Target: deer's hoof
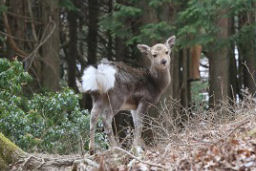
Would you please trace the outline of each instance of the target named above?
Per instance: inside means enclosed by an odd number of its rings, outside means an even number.
[[[137,146],[132,146],[132,147],[131,151],[137,156],[142,156],[144,152],[143,148],[140,146],[139,146],[135,145]]]
[[[96,154],[95,153],[95,149],[89,149],[89,151],[90,155]]]

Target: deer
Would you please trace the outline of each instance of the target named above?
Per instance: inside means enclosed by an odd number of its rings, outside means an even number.
[[[170,83],[171,78],[170,75],[170,62],[171,60],[170,55],[175,42],[176,36],[171,36],[163,43],[157,43],[151,47],[145,44],[138,44],[137,46],[138,50],[150,60],[150,67],[134,68],[122,62],[103,60],[95,67],[94,66],[90,66],[85,69],[82,77],[81,90],[84,93],[88,93],[91,95],[93,104],[91,112],[90,123],[90,135],[89,150],[90,154],[95,154],[95,131],[98,118],[101,117],[102,119],[104,130],[109,140],[110,147],[118,146],[112,126],[113,117],[121,110],[129,110],[132,115],[134,125],[134,129],[133,136],[134,134],[133,147],[142,150],[143,141],[141,137],[143,125],[143,119],[142,115],[146,113],[148,109],[152,104],[156,104],[159,100],[161,96],[165,91]]]

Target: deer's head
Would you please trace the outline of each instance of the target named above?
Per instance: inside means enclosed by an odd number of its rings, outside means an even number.
[[[174,47],[176,37],[175,36],[171,36],[171,37],[167,39],[165,43],[158,43],[150,47],[148,45],[142,44],[138,44],[137,47],[140,51],[142,53],[146,54],[146,56],[150,59],[151,63],[151,67],[153,67],[158,70],[163,70],[169,68],[170,64],[170,56],[172,49],[173,45]]]

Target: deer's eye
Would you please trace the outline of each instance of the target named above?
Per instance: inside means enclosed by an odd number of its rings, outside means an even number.
[[[157,56],[157,54],[154,54],[153,57],[156,58]]]
[[[168,54],[168,51],[164,52],[167,54]]]

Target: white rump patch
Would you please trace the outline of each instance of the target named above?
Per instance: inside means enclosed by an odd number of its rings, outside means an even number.
[[[115,81],[115,76],[116,70],[113,66],[106,64],[99,64],[97,70],[95,67],[91,66],[88,67],[84,72],[82,78],[82,92],[93,91],[99,91],[105,93],[109,90],[114,87]]]
[[[96,68],[92,67],[94,66],[88,66],[90,67],[86,68],[83,74],[82,79],[82,92],[92,91],[97,90],[96,74],[97,73],[96,70],[97,72]]]

